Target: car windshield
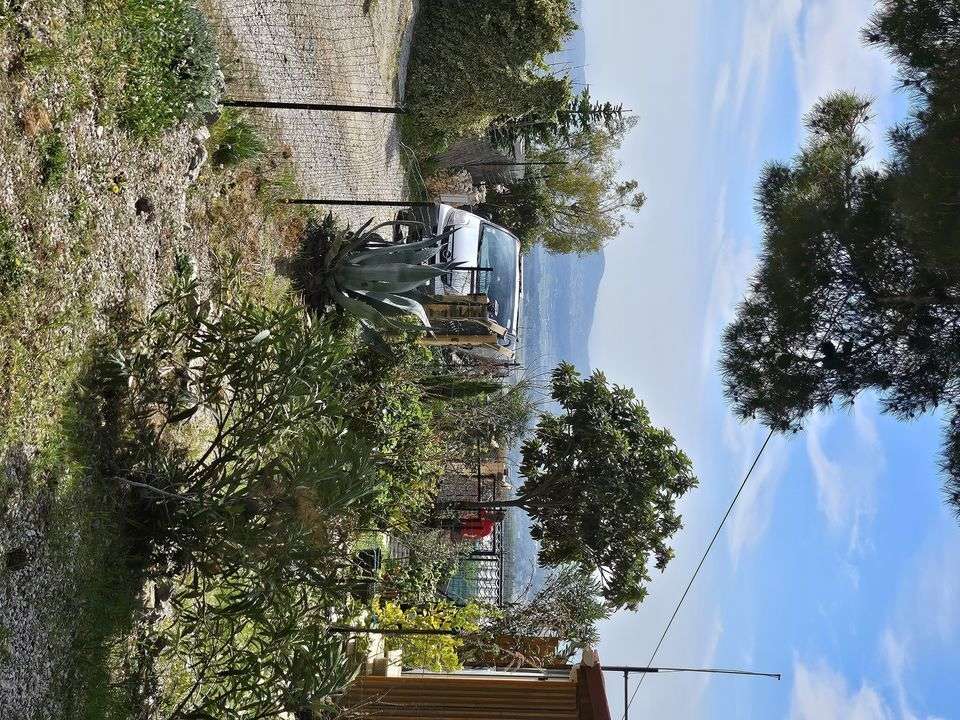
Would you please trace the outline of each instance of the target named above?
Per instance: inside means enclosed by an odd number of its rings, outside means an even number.
[[[481,234],[479,252],[479,266],[491,270],[479,272],[479,292],[486,294],[489,300],[496,304],[492,316],[495,320],[510,331],[515,332],[514,324],[515,306],[517,299],[518,248],[516,239],[504,230],[485,224]]]

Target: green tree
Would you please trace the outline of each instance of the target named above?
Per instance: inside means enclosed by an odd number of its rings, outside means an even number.
[[[551,252],[585,254],[599,250],[628,224],[626,213],[640,210],[646,199],[635,180],[623,180],[618,177],[619,165],[616,156],[625,134],[635,123],[626,121],[620,129],[595,128],[579,130],[565,139],[559,139],[529,153],[527,161],[538,164],[541,172],[502,188],[492,188],[484,208],[496,221],[514,230],[527,247],[540,242]]]
[[[894,128],[891,134],[894,149],[891,175],[895,185],[897,209],[902,216],[906,241],[928,270],[953,284],[960,283],[960,214],[955,210],[960,191],[960,146],[957,142],[960,126],[960,9],[956,0],[883,0],[862,34],[868,43],[886,50],[899,69],[902,86],[911,91],[914,101],[908,120]]]
[[[653,427],[646,409],[629,388],[609,384],[599,370],[584,380],[570,363],[561,363],[552,373],[552,396],[562,409],[561,415],[543,414],[534,433],[523,444],[520,470],[525,479],[516,499],[492,503],[463,503],[461,507],[513,506],[523,508],[531,517],[531,534],[540,544],[538,562],[545,567],[577,566],[586,574],[596,573],[604,599],[610,607],[635,609],[647,594],[649,561],[662,571],[674,554],[667,541],[681,526],[681,519],[675,508],[676,501],[697,484],[689,459],[677,446],[669,430]]]
[[[453,0],[442,3],[424,3],[419,10],[405,93],[409,113],[406,122],[407,138],[422,155],[440,151],[453,140],[466,134],[482,135],[496,117],[521,117],[536,110],[547,115],[568,105],[571,95],[569,80],[551,74],[544,60],[545,56],[562,48],[564,40],[577,28],[571,17],[571,0]]]
[[[372,610],[379,629],[402,630],[400,634],[385,635],[387,650],[402,649],[402,659],[404,666],[435,672],[448,672],[462,669],[462,656],[467,638],[475,637],[479,633],[482,621],[496,611],[492,608],[475,602],[459,607],[445,600],[441,600],[405,610],[393,602],[374,601]],[[436,631],[450,631],[449,634],[428,634]],[[417,631],[427,631],[423,635]]]
[[[511,152],[516,141],[521,140],[529,147],[568,142],[578,132],[604,130],[612,133],[624,132],[625,124],[622,104],[593,101],[589,88],[585,88],[562,107],[545,113],[543,108],[537,108],[519,118],[502,118],[493,122],[488,131],[491,142]]]
[[[550,575],[536,593],[521,602],[507,605],[490,629],[499,635],[519,637],[543,637],[556,638],[561,641],[560,655],[566,658],[589,646],[595,646],[599,640],[596,624],[609,616],[610,610],[604,603],[600,587],[595,578],[577,566],[565,566]]]
[[[808,140],[790,164],[768,164],[759,182],[757,206],[764,232],[763,256],[748,296],[725,331],[722,364],[726,391],[740,417],[759,417],[770,427],[781,431],[798,429],[805,414],[830,407],[835,401],[851,404],[860,393],[871,388],[879,393],[884,410],[907,419],[938,406],[956,407],[960,399],[960,333],[960,291],[912,240],[908,217],[900,211],[897,193],[904,179],[893,170],[873,168],[864,163],[867,150],[863,129],[869,117],[869,102],[844,92],[821,100],[806,118]],[[952,422],[944,465],[950,473],[957,469],[957,422]],[[947,491],[959,502],[955,477]]]

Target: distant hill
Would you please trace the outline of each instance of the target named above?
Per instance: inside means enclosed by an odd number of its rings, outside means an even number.
[[[523,362],[530,375],[538,375],[549,370],[563,359],[572,362],[582,373],[589,373],[592,369],[588,353],[589,337],[599,285],[604,272],[605,260],[602,252],[583,256],[569,255],[552,255],[538,246],[524,257],[524,300],[521,336]]]
[[[522,332],[523,360],[530,374],[536,375],[550,369],[561,360],[571,361],[583,374],[592,370],[588,354],[589,339],[600,280],[603,276],[605,261],[602,251],[587,256],[565,255],[552,255],[538,247],[526,255],[524,262],[524,309],[521,328]],[[564,50],[549,57],[549,63],[566,66],[576,89],[586,86],[586,44],[582,26],[569,39]],[[580,3],[576,3],[575,20],[581,26]]]
[[[523,307],[520,332],[520,359],[528,376],[540,378],[562,360],[570,361],[585,375],[592,371],[588,348],[599,285],[604,272],[605,259],[602,251],[585,256],[569,255],[552,255],[538,246],[524,257],[523,282]],[[529,519],[522,513],[517,522],[509,524],[507,546],[511,551],[512,581],[507,584],[521,590],[530,583],[538,545],[529,537]],[[573,34],[564,50],[549,58],[549,62],[567,65],[576,91],[585,86],[586,53],[584,31],[580,29]],[[515,448],[509,453],[514,477],[519,463],[519,451]],[[535,586],[543,579],[543,571],[537,571],[532,579]],[[579,5],[574,19],[580,24]]]

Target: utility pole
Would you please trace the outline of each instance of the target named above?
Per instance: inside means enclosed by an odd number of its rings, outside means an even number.
[[[351,199],[316,198],[288,198],[281,201],[286,204],[301,205],[359,206],[388,207],[421,207],[428,208],[433,207],[436,203],[425,201],[403,200]]]
[[[624,711],[623,720],[629,720],[628,712],[630,702],[628,696],[628,680],[631,673],[647,674],[652,673],[682,672],[712,674],[719,674],[758,677],[774,678],[779,681],[781,677],[781,673],[770,673],[733,669],[708,668],[672,667],[626,666],[609,666],[601,665],[600,669],[605,672],[617,672],[623,674],[624,688]]]
[[[335,103],[318,103],[283,101],[232,99],[221,99],[220,104],[225,107],[231,107],[261,109],[297,110],[308,111],[355,112],[381,114],[403,114],[407,111],[401,106],[383,106]]]

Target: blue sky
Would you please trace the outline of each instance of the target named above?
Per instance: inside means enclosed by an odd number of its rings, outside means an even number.
[[[792,156],[800,139],[800,116],[822,93],[849,88],[875,98],[875,163],[883,159],[883,130],[904,113],[904,99],[892,92],[894,73],[881,53],[860,47],[858,33],[872,6],[865,0],[767,1],[587,0],[582,13],[587,42],[587,77],[595,97],[623,101],[641,120],[623,149],[624,174],[639,179],[650,200],[628,231],[610,245],[590,340],[590,361],[617,382],[634,386],[657,422],[671,427],[697,464],[702,486],[683,505],[686,527],[676,543],[678,557],[653,584],[651,596],[637,613],[619,615],[602,627],[601,659],[607,664],[644,664],[716,524],[764,436],[763,428],[737,423],[726,410],[716,372],[718,332],[731,317],[755,261],[760,236],[751,208],[753,187],[763,161]],[[960,718],[960,528],[941,503],[936,460],[941,424],[934,416],[906,426],[878,414],[874,400],[865,398],[852,409],[811,418],[804,433],[772,442],[658,656],[661,665],[741,666],[785,673],[782,681],[652,675],[637,692],[632,718],[779,718],[812,719]],[[611,675],[609,696],[614,713],[622,713],[620,678]]]

